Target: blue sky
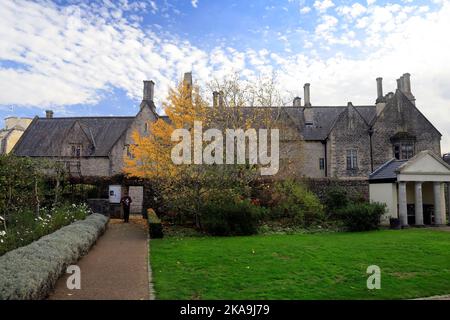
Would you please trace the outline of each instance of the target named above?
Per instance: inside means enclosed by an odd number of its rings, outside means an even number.
[[[195,81],[204,86],[214,79],[221,79],[238,72],[244,80],[252,81],[258,77],[275,75],[278,88],[288,103],[295,96],[302,96],[302,83],[311,82],[312,105],[345,105],[349,100],[356,104],[373,104],[375,99],[375,77],[384,77],[385,92],[395,91],[395,79],[405,72],[412,73],[412,87],[420,109],[444,135],[442,151],[450,151],[450,66],[448,60],[450,53],[450,41],[447,33],[450,28],[450,5],[448,0],[363,0],[256,0],[252,1],[176,0],[100,0],[96,1],[78,0],[1,0],[0,6],[0,116],[44,116],[44,109],[53,109],[56,116],[79,115],[135,115],[142,93],[142,80],[151,79],[156,82],[155,95],[159,107],[166,96],[168,88],[176,84],[185,72],[192,71]]]

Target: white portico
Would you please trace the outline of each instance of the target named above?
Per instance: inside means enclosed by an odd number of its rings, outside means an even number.
[[[445,183],[450,184],[450,166],[438,156],[427,150],[419,153],[414,157],[408,160],[400,160],[392,159],[373,172],[369,177],[370,198],[371,202],[378,202],[387,204],[387,212],[382,221],[385,225],[389,223],[389,218],[399,218],[402,227],[406,227],[410,225],[420,226],[427,225],[443,225],[447,223],[446,215],[445,196]],[[450,190],[448,195],[450,199]]]

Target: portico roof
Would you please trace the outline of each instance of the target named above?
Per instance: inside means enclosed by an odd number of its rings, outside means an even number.
[[[391,159],[376,170],[369,176],[369,183],[383,183],[401,181],[431,181],[450,182],[450,166],[437,155],[428,150],[424,150],[409,160],[401,160]]]

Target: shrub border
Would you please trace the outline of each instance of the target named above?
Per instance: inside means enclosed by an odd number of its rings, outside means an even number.
[[[109,218],[100,214],[92,214],[83,220],[77,221],[37,240],[30,244],[11,251],[6,253],[0,257],[0,299],[5,300],[34,300],[46,298],[54,287],[57,281],[68,266],[77,262],[83,255],[87,254],[92,246],[105,231]]]

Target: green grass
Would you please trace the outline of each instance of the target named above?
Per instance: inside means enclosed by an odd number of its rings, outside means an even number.
[[[236,237],[197,237],[156,239],[151,241],[151,263],[157,299],[392,299],[409,298],[445,294],[450,294],[450,232],[420,229],[410,229],[399,231],[390,230],[359,233],[341,233]],[[367,277],[366,270],[369,265],[378,265],[381,269],[381,290],[368,290],[366,286]]]

